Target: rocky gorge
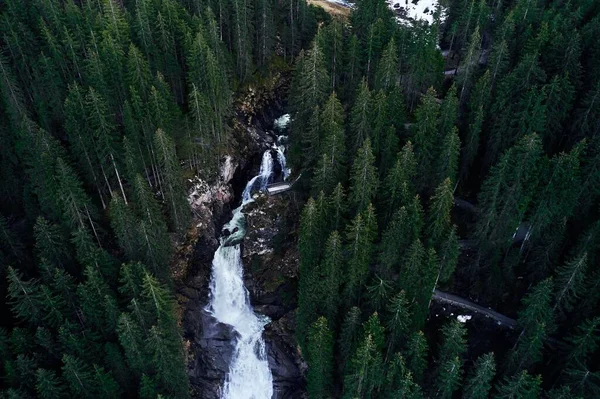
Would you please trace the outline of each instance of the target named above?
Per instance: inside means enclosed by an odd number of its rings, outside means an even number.
[[[208,309],[211,264],[221,236],[232,232],[222,231],[223,224],[231,217],[232,210],[240,204],[245,182],[257,172],[262,152],[272,148],[278,139],[272,122],[283,113],[282,94],[285,90],[285,79],[281,78],[271,86],[259,90],[251,89],[239,100],[234,126],[235,143],[232,152],[222,157],[218,177],[208,181],[196,177],[190,181],[190,201],[194,215],[194,226],[189,233],[178,260],[183,270],[177,278],[183,336],[186,346],[188,363],[187,369],[194,398],[220,398],[233,355],[236,332],[227,324],[218,323]],[[266,354],[273,379],[273,398],[299,398],[304,396],[304,374],[306,367],[294,338],[298,257],[293,234],[298,219],[299,207],[292,192],[277,196],[269,196],[263,193],[254,193],[254,201],[245,206],[246,233],[241,244],[241,253],[244,265],[244,282],[249,292],[250,300],[255,312],[267,316],[270,320],[263,333],[266,346]],[[274,162],[274,175],[282,179],[283,171],[280,162]]]

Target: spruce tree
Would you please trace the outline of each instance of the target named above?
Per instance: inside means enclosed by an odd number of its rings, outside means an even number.
[[[498,386],[496,395],[493,397],[496,399],[534,399],[538,398],[541,390],[541,376],[532,376],[526,371],[522,371],[522,372],[511,377],[505,377]]]
[[[584,281],[587,268],[587,253],[584,253],[573,259],[557,269],[555,303],[553,310],[559,310],[563,315],[572,310],[574,304],[583,291]]]
[[[347,208],[346,203],[346,196],[344,192],[344,189],[341,183],[338,183],[330,196],[329,201],[329,206],[331,217],[331,228],[335,230],[339,230],[345,223],[345,217]]]
[[[64,397],[65,393],[65,388],[62,384],[61,380],[54,371],[39,368],[36,372],[36,384],[35,386],[38,397],[45,399],[58,399]]]
[[[452,229],[450,212],[454,204],[454,188],[451,179],[447,178],[436,188],[434,196],[430,199],[430,206],[428,212],[428,217],[427,234],[431,244],[436,248],[441,248],[442,244]]]
[[[322,307],[320,307],[328,320],[336,320],[339,297],[339,289],[342,282],[343,258],[343,243],[340,234],[335,230],[329,237],[326,244],[321,269],[321,275],[318,283],[321,285]]]
[[[418,214],[414,214],[414,209],[403,206],[396,211],[393,216],[382,236],[380,247],[379,259],[380,265],[379,269],[383,276],[393,276],[399,273],[404,256],[413,242],[419,237],[422,220],[422,215]]]
[[[358,344],[358,341],[360,337],[361,315],[361,310],[357,307],[351,307],[348,311],[344,318],[341,328],[339,342],[341,352],[344,360],[348,360],[349,358],[354,352]]]
[[[327,193],[331,192],[337,183],[345,181],[345,172],[346,150],[343,124],[344,118],[343,109],[334,92],[325,105],[321,118],[321,129],[322,140],[321,151],[315,168],[312,186],[314,192],[318,192],[323,191]]]
[[[462,360],[457,356],[452,359],[450,359],[439,366],[438,372],[439,374],[436,385],[437,390],[436,393],[437,398],[451,399],[454,393],[461,386],[462,368]]]
[[[370,204],[365,210],[357,215],[347,228],[346,239],[347,239],[348,267],[348,273],[344,293],[344,297],[351,303],[359,299],[361,289],[368,275],[371,256],[373,249],[373,244],[377,234],[377,222],[373,207]]]
[[[329,396],[330,389],[333,371],[333,335],[329,329],[327,319],[321,316],[311,327],[308,339],[308,354],[309,368],[307,378],[307,389],[308,393],[311,398],[325,398]]]
[[[588,360],[600,345],[600,317],[596,317],[592,319],[588,319],[576,328],[574,332],[567,336],[563,345],[564,348],[567,353],[567,362],[577,361],[582,363]]]
[[[360,212],[366,209],[375,197],[377,188],[379,184],[377,170],[375,166],[375,158],[372,149],[370,139],[367,138],[361,147],[358,151],[353,163],[350,179],[350,191],[349,200],[352,207],[356,212]]]
[[[39,285],[37,280],[24,280],[22,275],[12,267],[8,267],[8,271],[7,275],[9,284],[8,291],[9,304],[11,305],[13,313],[19,318],[26,320],[35,324],[41,322],[42,312],[42,305],[39,296]]]
[[[421,331],[417,331],[412,334],[409,339],[406,346],[406,352],[407,366],[415,377],[415,381],[418,382],[422,381],[426,369],[428,364],[427,358],[428,346],[424,333]]]
[[[107,174],[110,169],[114,174],[107,177],[116,176],[121,195],[127,204],[127,198],[124,189],[123,183],[117,162],[119,155],[117,151],[118,140],[114,125],[105,100],[94,88],[90,88],[85,98],[87,121],[94,136],[96,146],[98,161],[104,168]]]
[[[440,125],[440,107],[437,102],[435,89],[430,88],[424,97],[422,103],[415,112],[416,122],[416,128],[414,136],[415,155],[417,162],[419,181],[419,187],[423,188],[427,186],[429,182],[433,180],[434,176],[434,164],[436,160],[437,149],[439,145],[440,141],[439,129]]]
[[[384,49],[376,74],[376,85],[378,89],[382,89],[387,91],[398,83],[398,75],[399,63],[397,51],[397,46],[394,38],[392,37]]]
[[[410,330],[411,324],[409,305],[404,291],[400,291],[389,300],[387,308],[388,312],[388,321],[386,325],[389,334],[388,341],[388,346],[386,358],[387,360],[390,356],[403,340],[405,340]]]
[[[161,178],[165,181],[163,197],[166,202],[172,224],[174,230],[181,234],[187,229],[187,225],[190,218],[190,211],[183,186],[183,181],[173,141],[163,130],[159,129],[155,132],[154,142],[158,153]]]
[[[344,379],[344,398],[353,398],[358,397],[367,398],[371,398],[382,383],[383,366],[383,362],[373,336],[369,334],[362,341],[356,351],[351,361]]]
[[[486,353],[477,359],[473,366],[472,372],[464,389],[463,399],[485,399],[489,397],[489,394],[492,387],[492,380],[495,378],[496,368],[495,358],[493,353]]]
[[[398,154],[395,164],[390,169],[383,183],[383,185],[381,201],[387,211],[383,216],[390,218],[395,211],[402,206],[406,206],[409,201],[414,197],[414,184],[417,173],[417,163],[411,142],[409,140]]]
[[[550,304],[554,285],[552,279],[549,278],[535,285],[522,301],[524,308],[519,312],[518,323],[522,330],[514,346],[511,354],[509,366],[511,370],[520,371],[534,365],[542,359],[542,350],[544,343],[547,338],[554,330],[553,310]]]
[[[350,112],[350,119],[349,123],[350,127],[350,149],[353,153],[359,150],[359,148],[363,147],[363,142],[370,136],[372,128],[371,118],[372,96],[365,78],[364,77],[357,91],[355,100]]]

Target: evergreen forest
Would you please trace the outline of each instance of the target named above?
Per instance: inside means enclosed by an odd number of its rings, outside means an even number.
[[[288,293],[295,308],[295,341],[307,367],[299,398],[583,399],[600,397],[600,252],[600,3],[596,0],[442,0],[431,23],[399,19],[386,0],[355,0],[346,14],[331,14],[307,0],[2,0],[0,8],[0,398],[205,398],[190,387],[174,257],[197,225],[188,198],[192,176],[216,180],[224,158],[236,150],[239,97],[278,74],[289,81],[280,101],[290,115],[288,160],[294,172],[293,200],[302,213],[289,233],[299,254],[298,274]]]

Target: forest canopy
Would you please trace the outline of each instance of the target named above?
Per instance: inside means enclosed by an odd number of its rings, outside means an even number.
[[[169,398],[203,397],[190,389],[171,265],[174,246],[184,240],[193,220],[186,193],[188,176],[215,178],[222,158],[235,147],[236,95],[274,74],[284,74],[290,88],[281,101],[291,115],[289,161],[299,180],[293,188],[302,211],[292,238],[299,251],[298,278],[294,281],[295,335],[301,354],[307,360],[306,389],[310,398],[592,398],[600,396],[600,273],[597,260],[600,236],[600,4],[595,0],[445,0],[431,22],[399,23],[386,0],[356,0],[348,17],[332,16],[302,0],[4,0],[0,5],[0,288],[3,309],[0,325],[0,398],[126,397]],[[507,325],[479,316],[479,321],[441,314],[439,299],[445,293],[495,311],[512,322]]]

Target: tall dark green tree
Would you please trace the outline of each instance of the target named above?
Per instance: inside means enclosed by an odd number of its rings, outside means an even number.
[[[325,398],[329,396],[330,388],[332,380],[333,362],[333,336],[329,329],[327,319],[320,317],[311,327],[308,340],[308,353],[309,367],[307,379],[307,389],[311,398]]]

